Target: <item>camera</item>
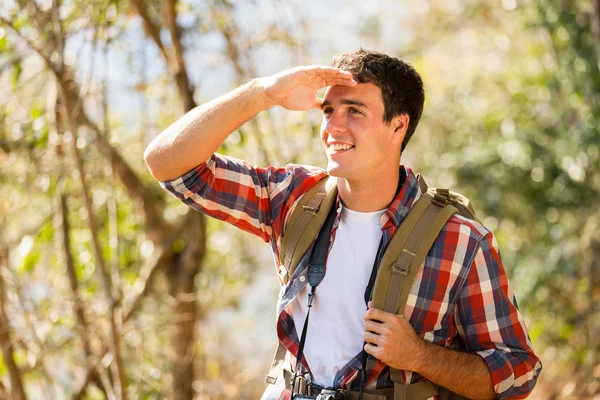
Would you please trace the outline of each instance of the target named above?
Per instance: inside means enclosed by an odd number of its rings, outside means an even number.
[[[292,397],[292,400],[312,399],[313,400],[342,400],[346,399],[344,391],[338,390],[323,389],[320,393],[315,396],[311,396],[307,395],[297,394]]]

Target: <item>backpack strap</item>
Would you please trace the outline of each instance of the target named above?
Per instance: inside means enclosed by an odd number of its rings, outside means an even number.
[[[448,193],[424,192],[396,231],[387,248],[380,265],[375,284],[373,298],[373,307],[395,314],[403,314],[413,282],[431,247],[442,229],[450,217],[459,211],[451,204]],[[438,387],[429,382],[421,382],[417,385],[403,385],[401,370],[390,368],[390,376],[394,384],[394,400],[417,399],[426,399],[438,394]]]
[[[282,263],[279,273],[285,285],[294,272],[296,267],[310,246],[316,239],[335,200],[337,195],[337,179],[333,177],[329,177],[323,179],[315,184],[307,193],[302,196],[294,209],[283,234],[279,252],[279,258]]]
[[[301,259],[317,237],[337,196],[337,179],[332,177],[327,177],[318,182],[307,192],[302,196],[293,210],[282,237],[279,255],[282,264],[279,268],[279,275],[285,285],[294,272]],[[278,340],[277,348],[268,374],[264,381],[269,384],[274,384],[282,369],[287,350],[283,344]]]
[[[443,195],[424,193],[414,205],[392,238],[384,254],[377,274],[372,301],[373,307],[395,314],[404,310],[412,284],[432,245],[441,230],[449,218],[458,211]]]

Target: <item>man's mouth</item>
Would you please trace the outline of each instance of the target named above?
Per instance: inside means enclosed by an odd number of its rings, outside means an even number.
[[[346,151],[348,151],[354,148],[355,147],[354,145],[346,144],[330,144],[329,147],[329,149],[336,153]]]

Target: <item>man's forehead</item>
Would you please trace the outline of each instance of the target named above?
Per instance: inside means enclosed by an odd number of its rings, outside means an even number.
[[[344,100],[353,100],[357,102],[368,104],[375,103],[379,103],[383,106],[381,91],[379,87],[369,81],[368,83],[360,83],[356,86],[352,87],[341,85],[330,86],[326,90],[323,101],[329,103]]]

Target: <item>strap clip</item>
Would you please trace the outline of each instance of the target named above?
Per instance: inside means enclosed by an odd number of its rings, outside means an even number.
[[[452,201],[452,197],[448,189],[447,189],[438,188],[433,191],[433,196],[432,203],[433,203],[441,207],[445,207]]]
[[[392,272],[396,272],[401,274],[405,276],[408,275],[412,258],[416,255],[410,252],[405,249],[403,249],[401,256],[393,263],[392,268]]]
[[[316,215],[319,210],[319,206],[315,207],[308,205],[303,205],[303,209],[307,212],[312,213],[310,214]]]

